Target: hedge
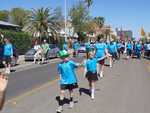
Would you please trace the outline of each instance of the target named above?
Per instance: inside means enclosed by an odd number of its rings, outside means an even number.
[[[10,38],[13,45],[16,47],[19,54],[25,54],[25,52],[31,48],[31,36],[26,33],[19,31],[19,32],[8,30],[1,30],[0,28],[0,32],[4,35],[4,37]]]

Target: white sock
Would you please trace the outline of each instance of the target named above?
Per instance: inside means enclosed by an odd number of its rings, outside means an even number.
[[[94,99],[95,93],[95,89],[93,87],[91,90],[91,98]]]
[[[101,70],[100,75],[101,79],[103,76],[103,72]]]
[[[100,73],[100,65],[101,64],[97,63],[97,71],[99,75]]]

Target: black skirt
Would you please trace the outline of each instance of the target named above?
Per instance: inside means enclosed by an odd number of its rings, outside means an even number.
[[[97,72],[95,73],[93,73],[89,71],[86,73],[86,79],[87,77],[88,81],[98,81],[98,77]]]

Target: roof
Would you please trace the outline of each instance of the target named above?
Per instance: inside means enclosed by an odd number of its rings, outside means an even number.
[[[0,25],[6,26],[19,27],[19,25],[12,24],[4,21],[0,21]]]

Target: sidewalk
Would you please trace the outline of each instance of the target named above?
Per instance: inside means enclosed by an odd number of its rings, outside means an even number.
[[[12,67],[11,69],[16,72],[17,70],[17,72],[20,71],[29,69],[34,68],[41,66],[42,65],[37,64],[33,64],[33,62],[32,61],[26,62],[25,63],[24,55],[20,55],[17,62],[17,65]],[[54,58],[56,59],[50,59],[46,61],[46,62],[50,63],[59,61],[59,58]],[[4,68],[0,68],[0,72],[4,72]]]
[[[78,77],[79,81],[80,91],[83,91],[80,96],[79,89],[75,89],[75,95],[74,102],[75,100],[75,105],[73,109],[69,109],[67,104],[65,104],[63,113],[149,113],[150,111],[150,107],[149,109],[150,103],[149,99],[150,91],[146,89],[148,89],[150,84],[150,78],[148,75],[148,71],[145,67],[144,69],[145,63],[142,62],[144,61],[134,60],[130,60],[128,61],[122,60],[120,61],[115,63],[114,67],[112,68],[106,67],[105,71],[105,75],[104,78],[98,81],[96,87],[96,92],[95,99],[93,102],[90,98],[86,93],[86,92],[88,88],[88,83],[86,79],[82,76],[83,71],[82,69],[78,69]],[[27,93],[7,102],[2,112],[0,113],[56,113],[56,109],[58,104],[56,100],[56,98],[59,94],[59,90],[58,80],[54,80],[47,83],[42,86],[32,90],[33,91],[27,92]],[[135,71],[132,70],[137,70]],[[68,97],[68,92],[67,95]]]

